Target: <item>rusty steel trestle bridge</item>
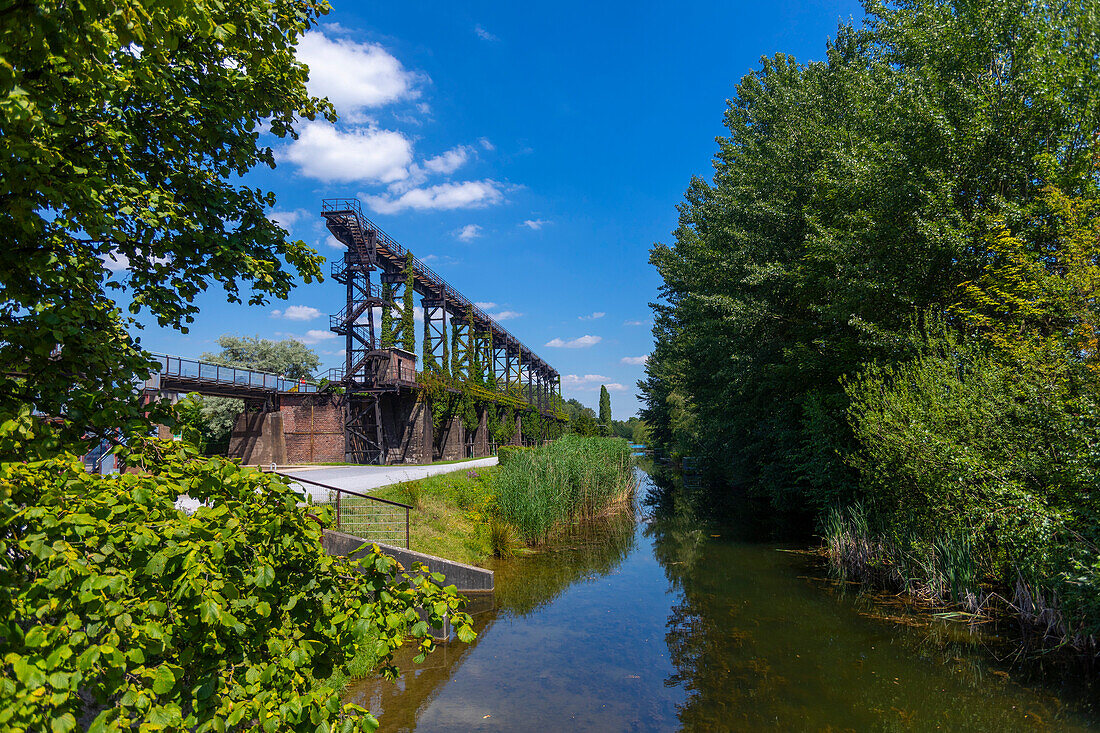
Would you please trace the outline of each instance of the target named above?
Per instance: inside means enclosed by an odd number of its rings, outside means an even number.
[[[332,278],[346,286],[345,308],[330,317],[330,330],[345,338],[345,367],[330,373],[330,380],[344,388],[345,412],[346,460],[361,463],[376,463],[387,454],[380,406],[382,394],[423,388],[422,379],[440,375],[450,382],[465,383],[472,393],[486,401],[528,407],[549,418],[560,419],[561,380],[558,372],[425,264],[413,256],[364,215],[358,199],[324,199],[321,212],[332,235],[347,248],[343,258],[332,263]],[[424,336],[421,342],[421,373],[417,374],[413,333],[407,333],[413,318],[404,312],[413,299],[408,289],[421,296]],[[391,325],[387,339],[380,339],[375,322],[376,308]],[[372,282],[371,272],[379,271],[379,283]]]

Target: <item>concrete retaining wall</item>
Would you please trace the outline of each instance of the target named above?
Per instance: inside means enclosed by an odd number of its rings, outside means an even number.
[[[395,558],[406,570],[417,562],[425,564],[431,572],[441,572],[446,578],[444,585],[454,584],[458,590],[464,593],[492,593],[494,589],[494,576],[492,571],[402,548],[378,543],[381,550],[386,554]],[[364,543],[363,539],[344,533],[325,529],[323,539],[324,549],[329,555],[356,559],[366,553],[355,554],[356,550]]]

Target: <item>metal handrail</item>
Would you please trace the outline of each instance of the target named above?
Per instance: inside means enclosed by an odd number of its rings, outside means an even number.
[[[197,360],[167,355],[153,354],[160,364],[159,374],[189,379],[201,382],[252,388],[267,389],[280,392],[316,392],[318,388],[316,384],[303,380],[297,380],[261,371],[225,366]],[[185,365],[194,365],[194,369],[185,370]]]
[[[294,482],[309,484],[332,491],[336,493],[336,529],[340,530],[340,498],[342,494],[348,494],[360,498],[404,509],[405,513],[405,549],[411,549],[410,526],[410,510],[414,507],[403,503],[372,496],[288,474],[276,471],[265,471],[261,468],[262,472],[279,476]]]

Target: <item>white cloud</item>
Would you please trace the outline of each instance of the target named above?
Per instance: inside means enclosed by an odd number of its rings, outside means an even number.
[[[594,320],[602,318],[607,314],[604,312],[593,312],[592,314],[579,316],[579,320]]]
[[[522,225],[534,230],[539,230],[546,225],[552,223],[548,220],[537,219],[531,220],[525,220]]]
[[[508,320],[521,317],[525,314],[511,310],[506,310],[496,311],[500,306],[494,302],[475,302],[474,305],[485,312],[489,316],[498,321]]]
[[[482,227],[475,224],[469,224],[457,230],[453,233],[456,238],[465,242],[469,242],[481,236]]]
[[[271,313],[272,317],[298,321],[306,321],[315,319],[321,315],[321,311],[314,307],[298,305],[290,305],[283,311],[274,309]]]
[[[480,137],[478,143],[487,151],[491,151],[495,150],[495,146],[493,144],[489,139],[485,137]]]
[[[608,381],[608,377],[596,374],[588,374],[581,376],[572,374],[562,375],[562,385],[569,387],[582,387],[587,385],[600,384]]]
[[[117,252],[113,252],[100,257],[109,271],[117,273],[128,269],[130,265],[128,257],[124,254]]]
[[[115,273],[131,269],[131,262],[127,255],[117,251],[113,251],[100,257],[107,269]],[[148,266],[157,265],[163,265],[168,264],[172,261],[171,257],[155,257],[143,256],[138,259],[144,259]]]
[[[297,222],[306,220],[310,218],[310,213],[302,208],[287,211],[277,210],[273,210],[268,213],[268,217],[273,221],[289,231]]]
[[[327,182],[365,181],[379,183],[390,183],[408,178],[408,167],[412,160],[412,144],[402,133],[372,127],[356,127],[343,132],[326,123],[317,121],[304,124],[299,138],[284,149],[283,154],[287,160],[296,164],[303,175]]]
[[[402,63],[378,44],[357,43],[348,39],[330,39],[322,31],[306,32],[298,42],[297,51],[298,59],[310,66],[308,89],[313,95],[328,98],[341,113],[350,113],[369,107],[375,107],[418,96],[415,86],[423,77],[403,68]]]
[[[462,261],[448,255],[443,255],[429,254],[420,258],[422,262],[431,263],[433,262],[445,265],[453,265],[458,264]]]
[[[559,348],[584,348],[593,346],[601,341],[602,337],[591,335],[585,335],[568,341],[560,338],[555,338],[545,344],[546,347]]]
[[[623,326],[641,326],[648,325],[648,321],[638,320],[625,320]]]
[[[480,181],[470,181],[459,183],[446,183],[426,188],[418,188],[407,191],[396,198],[385,196],[362,195],[371,210],[381,214],[394,214],[406,209],[423,210],[449,210],[467,208],[479,208],[499,203],[503,200],[503,194],[497,182],[488,179]]]
[[[424,162],[424,168],[431,172],[439,174],[448,174],[452,173],[467,162],[472,150],[466,146],[459,146],[429,159]]]
[[[649,355],[645,355],[634,357],[624,357],[621,359],[621,363],[632,365],[642,365],[646,363]]]
[[[330,331],[315,329],[310,329],[303,335],[287,333],[277,333],[276,335],[296,340],[307,345],[313,345],[325,341],[336,338],[336,334]]]
[[[602,385],[610,391],[626,391],[627,388],[622,384],[608,381],[608,377],[596,374],[586,374],[582,376],[568,374],[562,376],[562,384],[563,388],[568,388],[574,391],[597,391]]]
[[[344,249],[345,245],[330,234],[329,234],[325,241],[325,244],[330,247],[338,249]]]
[[[477,36],[483,40],[488,41],[495,41],[499,40],[496,36],[488,31],[479,24],[475,26],[474,31]]]
[[[406,177],[402,180],[391,183],[388,188],[391,195],[404,193],[422,185],[432,175],[449,175],[466,163],[475,151],[467,146],[459,146],[420,163],[413,163],[406,169]]]

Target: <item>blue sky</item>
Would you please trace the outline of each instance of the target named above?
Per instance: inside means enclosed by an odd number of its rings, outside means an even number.
[[[311,91],[331,98],[342,118],[336,125],[305,122],[299,142],[276,145],[278,168],[251,173],[246,182],[276,192],[279,203],[272,216],[327,257],[338,256],[318,214],[323,197],[359,197],[376,223],[470,298],[479,302],[563,375],[563,393],[596,408],[600,384],[610,385],[615,419],[626,419],[638,409],[635,387],[652,343],[649,304],[656,296],[659,279],[648,263],[648,251],[655,241],[670,241],[682,195],[692,175],[709,176],[726,102],[741,76],[758,67],[759,57],[783,51],[802,61],[821,59],[839,21],[862,17],[860,4],[847,0],[765,3],[414,3],[364,4],[333,0],[333,10],[299,47],[299,56],[311,66]],[[297,288],[286,301],[263,307],[225,304],[213,289],[199,301],[203,309],[187,335],[147,326],[140,336],[147,349],[185,356],[216,350],[215,339],[223,333],[304,340],[317,350],[325,368],[342,364],[341,341],[328,333],[328,315],[342,308],[342,286],[330,280]]]

